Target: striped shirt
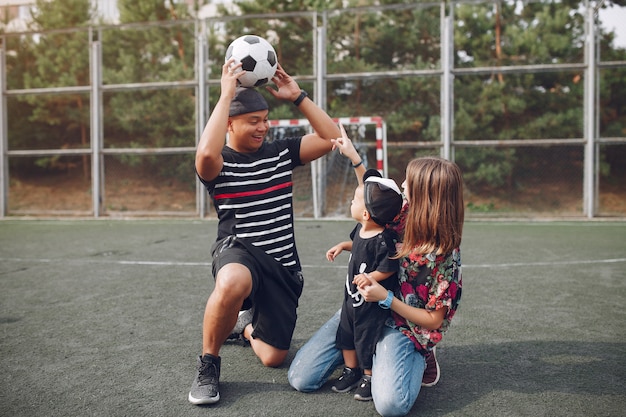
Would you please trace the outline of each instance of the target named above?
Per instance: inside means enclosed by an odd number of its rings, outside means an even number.
[[[224,162],[222,170],[213,181],[207,182],[201,179],[210,194],[219,219],[217,241],[233,234],[250,241],[284,266],[292,270],[301,270],[300,263],[295,244],[292,198],[293,194],[292,170],[296,167],[302,165],[299,156],[301,138],[291,138],[264,143],[258,151],[249,154],[237,152],[227,146],[222,151]]]

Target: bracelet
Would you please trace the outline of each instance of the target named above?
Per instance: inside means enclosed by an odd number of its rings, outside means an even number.
[[[389,309],[391,306],[394,296],[393,292],[390,290],[388,290],[388,293],[386,299],[378,302],[379,306],[384,309]]]
[[[301,92],[299,96],[293,103],[295,106],[299,106],[302,102],[308,95],[308,94],[305,90],[301,90]]]
[[[363,164],[363,160],[362,160],[356,164],[351,164],[352,168],[356,168],[355,169],[362,165]]]

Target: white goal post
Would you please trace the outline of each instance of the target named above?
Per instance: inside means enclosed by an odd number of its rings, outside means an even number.
[[[335,118],[332,120],[345,126],[352,126],[356,125],[364,128],[359,131],[360,139],[364,139],[366,125],[375,125],[376,168],[385,177],[388,171],[387,162],[387,138],[386,125],[384,121],[381,117],[373,116],[369,117],[357,117]],[[323,217],[323,208],[326,202],[325,192],[326,186],[326,178],[325,159],[321,158],[311,163],[311,187],[313,206],[313,217],[317,219]],[[270,128],[291,127],[301,127],[310,129],[310,122],[306,119],[282,119],[278,120],[269,120]],[[359,142],[359,138],[351,137],[355,142],[355,146]]]

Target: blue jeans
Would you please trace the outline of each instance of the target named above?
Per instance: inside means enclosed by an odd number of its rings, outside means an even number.
[[[373,359],[372,375],[372,396],[376,410],[382,416],[404,416],[409,413],[416,400],[420,390],[423,375],[425,368],[425,359],[415,348],[412,342],[399,331],[385,326],[381,338],[376,346],[376,352]],[[291,386],[300,392],[312,392],[322,387],[337,367],[343,364],[342,352],[335,347],[335,337],[340,318],[340,310],[324,324],[305,344],[297,353],[288,371],[288,379]]]

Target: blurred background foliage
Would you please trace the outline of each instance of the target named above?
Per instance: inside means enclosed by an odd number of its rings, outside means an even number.
[[[102,41],[103,84],[150,83],[193,80],[200,75],[217,81],[227,45],[244,32],[265,36],[275,47],[280,63],[311,93],[315,62],[313,37],[325,11],[327,27],[326,69],[329,75],[343,74],[327,82],[327,110],[332,117],[381,116],[387,123],[389,143],[433,142],[431,153],[439,153],[435,144],[441,141],[440,120],[441,97],[439,76],[411,75],[410,71],[441,69],[440,3],[391,0],[247,0],[216,4],[217,15],[205,20],[209,51],[205,74],[196,74],[195,38],[199,32],[196,14],[205,3],[155,0],[117,0],[120,26],[99,25],[90,0],[38,1],[32,13],[32,33],[5,37],[7,90],[90,85],[89,37]],[[583,69],[514,73],[465,73],[454,78],[454,141],[583,138]],[[454,15],[454,67],[461,69],[492,66],[584,63],[584,2],[568,0],[560,1],[516,2],[512,1],[453,3]],[[194,147],[196,127],[195,88],[189,87],[107,92],[103,93],[104,148]],[[89,93],[14,96],[8,99],[9,149],[89,148],[90,110]],[[516,187],[514,178],[534,162],[534,152],[557,156],[562,150],[554,146],[520,154],[516,148],[465,147],[457,150],[454,157],[463,168],[468,186],[476,188]],[[626,68],[599,71],[600,103],[599,136],[622,137],[626,134]],[[141,165],[156,175],[189,178],[188,157],[163,159],[127,156],[116,157],[122,164]],[[625,61],[626,49],[614,45],[615,34],[599,27],[599,55],[602,61]],[[600,154],[603,175],[620,168],[626,158],[624,146]],[[289,103],[274,103],[269,95],[272,119],[301,117]],[[58,157],[42,156],[35,165],[42,170],[58,169]],[[404,160],[424,152],[410,147],[389,150]],[[219,95],[219,83],[210,83],[210,109]],[[601,2],[603,8],[626,4],[625,0]],[[403,175],[401,164],[392,164],[390,175]],[[389,77],[390,71],[407,71],[407,76]],[[88,174],[88,158],[83,159],[83,170]],[[69,28],[86,28],[81,31],[62,30]]]

